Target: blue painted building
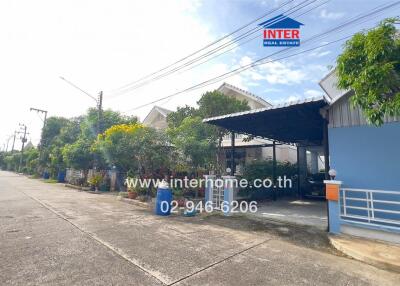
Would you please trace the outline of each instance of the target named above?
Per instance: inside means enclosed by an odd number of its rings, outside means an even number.
[[[336,180],[341,181],[340,191],[336,191],[336,195],[329,198],[329,223],[328,228],[331,233],[342,233],[379,239],[400,243],[400,117],[386,117],[382,127],[374,127],[368,124],[360,109],[351,107],[349,101],[352,91],[337,90],[337,79],[335,73],[331,73],[321,80],[320,85],[326,93],[325,97],[314,98],[258,109],[205,119],[204,122],[222,127],[234,132],[262,137],[276,142],[295,145],[297,149],[297,160],[299,167],[298,175],[299,179],[298,186],[301,188],[307,174],[307,165],[306,152],[324,156],[325,178],[329,179],[328,171],[334,168],[337,172]],[[300,189],[299,194],[305,194]]]
[[[332,72],[319,83],[331,100],[327,108],[329,123],[328,128],[329,140],[330,168],[337,170],[337,180],[342,181],[339,199],[336,205],[329,207],[332,212],[338,213],[337,218],[332,215],[331,219],[335,220],[338,227],[334,232],[339,232],[387,240],[400,243],[400,237],[395,234],[400,233],[400,132],[400,118],[385,116],[384,123],[381,127],[375,127],[368,124],[362,112],[359,108],[351,106],[349,102],[351,91],[341,91],[336,88],[336,74]]]

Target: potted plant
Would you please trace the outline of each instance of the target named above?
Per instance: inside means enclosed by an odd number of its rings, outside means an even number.
[[[128,186],[127,189],[127,195],[129,199],[136,199],[138,195],[138,193],[135,188],[131,187],[133,186]]]
[[[103,176],[100,174],[95,174],[88,179],[88,183],[90,184],[91,188],[95,190],[97,192],[101,183],[103,180]]]
[[[173,193],[174,200],[176,200],[178,204],[178,207],[184,207],[185,205],[185,199],[183,195],[183,190],[179,189],[175,189],[174,188]]]
[[[110,191],[111,181],[110,177],[106,174],[103,178],[101,183],[100,186],[100,191],[102,192],[106,192]]]

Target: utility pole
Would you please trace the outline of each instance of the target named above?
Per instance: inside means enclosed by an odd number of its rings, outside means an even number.
[[[43,135],[44,129],[46,125],[48,111],[35,108],[31,107],[30,110],[31,111],[35,111],[39,113],[43,113],[44,115],[43,126],[41,132],[41,139],[39,145],[39,162],[41,161],[43,153],[43,150],[42,145],[44,144],[43,139]]]
[[[98,109],[98,114],[97,131],[97,135],[102,133],[103,129],[103,112],[102,108],[103,98],[103,93],[101,90],[98,95],[97,105]]]
[[[98,120],[96,129],[97,135],[101,133],[103,128],[102,124],[103,110],[102,112],[103,98],[103,93],[104,92],[100,91],[97,98],[92,95],[79,87],[73,83],[61,76],[59,78],[66,82],[70,85],[77,89],[91,98],[96,102],[96,106],[98,111]]]
[[[10,141],[13,136],[12,134],[7,140],[7,142],[5,150],[6,154],[8,151],[9,143]]]
[[[92,95],[79,87],[73,83],[61,76],[60,75],[60,79],[61,79],[88,96],[93,99],[96,103],[97,110],[98,114],[98,118],[96,126],[96,135],[98,135],[102,133],[103,125],[103,106],[102,108],[103,102],[103,93],[104,92],[100,91],[97,98]],[[94,155],[94,169],[96,169],[98,159],[96,155]]]
[[[13,154],[14,150],[15,143],[17,131],[14,131],[13,141],[11,153],[12,152]]]
[[[27,133],[27,126],[24,124],[20,124],[20,125],[23,129],[23,134],[24,134],[22,138],[21,136],[22,145],[20,157],[20,159],[18,171],[21,172],[22,163],[23,159],[23,155],[25,143],[27,141],[26,137]]]

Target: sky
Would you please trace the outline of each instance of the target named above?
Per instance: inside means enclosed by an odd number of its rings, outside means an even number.
[[[95,97],[99,91],[104,91],[104,108],[116,110],[143,119],[154,104],[137,109],[137,107],[175,93],[264,57],[268,59],[266,63],[205,87],[178,95],[155,104],[173,110],[186,104],[195,106],[202,93],[218,88],[224,81],[251,92],[274,104],[323,95],[318,83],[335,64],[336,57],[341,53],[345,39],[332,44],[328,43],[376,25],[381,19],[400,15],[400,4],[356,25],[351,25],[339,33],[324,33],[357,15],[393,1],[383,0],[307,0],[305,8],[294,11],[294,7],[305,0],[294,0],[284,7],[278,8],[288,0],[185,0],[134,1],[128,0],[105,1],[101,0],[1,0],[0,5],[0,97],[0,149],[4,150],[8,141],[11,150],[12,139],[8,140],[20,123],[28,125],[28,139],[37,144],[40,139],[43,115],[30,111],[31,107],[47,110],[50,116],[74,117],[83,114],[87,109],[96,105],[94,100],[62,80],[62,76]],[[279,9],[251,25],[248,29],[256,27],[258,23],[283,13],[305,24],[301,28],[301,42],[321,32],[326,37],[291,49],[287,56],[311,48],[318,48],[305,53],[279,60],[280,55],[269,56],[283,49],[275,47],[262,47],[262,34],[245,44],[237,43],[226,48],[231,50],[216,58],[187,71],[181,71],[136,89],[122,89],[120,88],[158,70],[202,48],[274,9]],[[229,43],[240,32],[224,39],[221,43]],[[21,142],[17,137],[15,148],[20,148]]]

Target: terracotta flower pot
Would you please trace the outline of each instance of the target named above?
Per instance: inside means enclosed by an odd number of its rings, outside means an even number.
[[[128,192],[128,198],[131,199],[136,199],[137,195],[137,193],[135,192]]]
[[[177,200],[178,204],[178,207],[185,207],[185,199],[181,199],[183,198]]]

